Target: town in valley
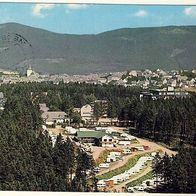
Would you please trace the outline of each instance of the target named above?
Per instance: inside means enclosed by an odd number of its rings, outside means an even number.
[[[156,5],[106,4],[42,3],[1,3],[0,3],[0,155],[0,196],[5,193],[12,194],[16,191],[22,191],[18,195],[29,191],[33,194],[62,194],[62,192],[81,192],[97,194],[104,193],[130,193],[149,194],[153,193],[188,194],[196,194],[196,41],[196,7],[187,5],[172,6]]]

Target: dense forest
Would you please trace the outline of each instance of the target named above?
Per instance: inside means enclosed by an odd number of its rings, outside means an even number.
[[[139,95],[142,89],[135,87],[127,87],[111,85],[99,85],[80,83],[73,83],[65,84],[61,81],[58,85],[50,82],[45,82],[41,83],[25,83],[1,85],[0,90],[4,94],[7,99],[5,110],[1,113],[0,136],[1,163],[0,166],[0,190],[43,190],[66,191],[96,191],[96,179],[93,172],[93,162],[92,157],[79,149],[68,139],[63,142],[60,135],[54,147],[48,134],[41,132],[42,119],[41,121],[38,105],[40,103],[46,103],[50,110],[61,110],[66,112],[71,115],[74,107],[80,107],[97,99],[108,100],[108,117],[117,117],[121,120],[131,120],[135,126],[129,129],[130,133],[137,136],[147,138],[154,141],[164,143],[180,152],[174,157],[169,158],[166,154],[162,159],[161,156],[153,168],[159,168],[159,170],[153,170],[164,179],[166,187],[158,191],[163,192],[196,192],[195,186],[196,169],[194,165],[195,160],[196,134],[196,94],[191,94],[189,98],[184,98],[149,100],[140,100]],[[178,183],[175,184],[175,175],[179,175]],[[90,175],[86,174],[90,171]],[[172,170],[174,172],[167,172]]]
[[[0,120],[1,121],[0,128],[0,158],[1,162],[0,167],[0,190],[34,191],[96,191],[96,179],[93,170],[94,162],[91,156],[77,147],[75,145],[69,138],[65,139],[60,135],[58,136],[54,146],[51,139],[47,132],[43,132],[41,127],[42,125],[42,120],[40,116],[38,105],[32,102],[31,98],[25,90],[25,87],[22,91],[16,84],[16,88],[7,89],[7,101],[5,106],[5,110],[1,113]]]
[[[120,118],[125,119],[130,119],[134,121],[136,125],[136,129],[130,130],[131,133],[138,136],[148,138],[153,140],[157,142],[162,142],[174,148],[177,148],[183,144],[188,144],[196,146],[196,95],[193,95],[188,98],[179,98],[163,100],[160,99],[155,101],[151,100],[147,101],[135,101],[131,103],[125,108],[121,111]]]
[[[157,154],[156,158],[154,162],[153,170],[156,177],[162,179],[164,183],[163,182],[161,186],[157,186],[156,192],[163,193],[196,193],[196,149],[192,148],[181,147],[179,150],[177,155],[175,156],[170,157],[166,154],[162,157],[161,157]]]
[[[97,34],[73,35],[75,34],[59,34],[51,32],[38,28],[28,26],[16,23],[7,23],[5,24],[0,24],[1,47],[3,48],[9,46],[9,50],[4,53],[0,52],[0,62],[1,68],[17,70],[24,72],[26,69],[26,64],[31,64],[34,70],[39,73],[66,73],[70,75],[78,74],[114,72],[123,71],[129,69],[157,69],[161,67],[166,70],[179,69],[195,69],[196,55],[195,57],[196,45],[196,26],[172,26],[136,28],[122,28]],[[27,41],[25,44],[20,44],[21,40],[23,38]],[[19,44],[19,48],[14,45]],[[16,36],[20,34],[20,38]]]
[[[14,94],[17,93],[25,94],[33,99],[34,102],[39,103],[46,103],[49,108],[53,111],[58,110],[64,111],[68,113],[75,107],[81,107],[86,104],[88,104],[97,99],[103,99],[109,101],[108,114],[109,117],[118,117],[123,107],[133,99],[138,99],[141,89],[136,87],[132,87],[126,88],[122,86],[106,85],[100,85],[80,83],[73,83],[65,84],[61,82],[57,85],[50,82],[44,82],[42,83],[21,83],[16,85],[12,84],[8,84],[0,86],[0,91],[2,91],[6,96],[10,96],[10,93]]]
[[[65,84],[61,82],[57,85],[50,82],[45,82],[41,83],[29,83],[27,84],[23,83],[15,85],[13,84],[3,85],[0,87],[0,91],[4,92],[5,96],[10,96],[10,93],[15,94],[25,94],[32,99],[34,103],[46,103],[50,110],[59,110],[64,111],[70,115],[72,114],[73,108],[81,107],[86,104],[88,104],[97,99],[103,99],[108,101],[108,117],[116,117],[122,120],[130,120],[134,122],[136,129],[130,129],[130,132],[135,135],[148,138],[156,141],[165,143],[173,147],[177,147],[183,143],[190,144],[196,146],[196,136],[196,94],[192,94],[189,98],[161,99],[155,101],[151,100],[140,100],[139,95],[142,89],[135,87],[127,87],[111,85],[99,85],[80,83],[82,84],[74,83]]]

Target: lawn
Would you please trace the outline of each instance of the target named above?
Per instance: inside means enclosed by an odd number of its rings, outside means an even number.
[[[151,171],[149,172],[145,175],[141,177],[136,180],[133,181],[126,184],[127,187],[132,187],[137,186],[141,184],[142,184],[142,182],[146,180],[154,178],[153,177],[153,172]]]

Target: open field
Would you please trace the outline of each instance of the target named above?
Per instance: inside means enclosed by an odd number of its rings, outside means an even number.
[[[93,149],[94,157],[93,155],[94,159],[96,163],[97,167],[100,163],[103,163],[106,159],[110,152],[108,149],[103,149],[102,147],[98,147],[93,146],[94,148]],[[96,155],[97,155],[99,156],[94,156]]]
[[[101,157],[104,152],[105,150],[106,152],[106,148],[95,146],[91,146],[92,154],[95,161],[97,161],[99,157]]]
[[[50,134],[59,135],[61,133],[62,134],[66,133],[64,131],[65,129],[60,126],[57,125],[56,128],[47,128]]]

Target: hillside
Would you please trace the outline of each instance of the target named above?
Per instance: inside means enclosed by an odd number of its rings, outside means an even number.
[[[15,70],[17,69],[21,71],[30,63],[36,71],[44,73],[59,73],[78,74],[94,72],[99,72],[122,71],[130,69],[142,69],[149,68],[154,69],[158,68],[169,69],[176,69],[183,68],[190,69],[196,67],[196,57],[195,53],[196,49],[196,26],[175,26],[165,27],[143,28],[129,28],[110,31],[94,35],[79,35],[59,34],[36,28],[26,26],[14,23],[8,23],[0,25],[0,68],[7,68]],[[20,35],[28,41],[28,44],[17,44],[15,38],[15,34]]]

